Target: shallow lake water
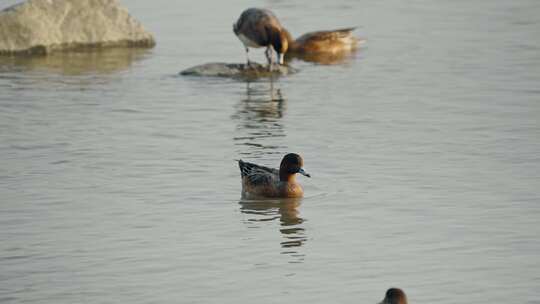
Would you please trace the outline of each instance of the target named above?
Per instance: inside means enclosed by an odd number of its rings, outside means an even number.
[[[156,36],[158,46],[149,50],[114,50],[90,53],[58,54],[44,58],[0,59],[0,303],[377,303],[388,287],[403,287],[412,303],[539,303],[540,269],[540,19],[539,1],[253,1],[123,1],[124,6]],[[297,74],[273,80],[246,81],[178,76],[178,71],[207,62],[244,62],[244,49],[230,28],[242,10],[251,6],[270,7],[295,36],[313,30],[358,26],[355,34],[368,40],[357,53],[332,66],[294,60],[288,63],[300,70]],[[312,178],[299,177],[307,195],[301,200],[241,201],[239,171],[235,160],[241,159],[275,167],[287,152],[300,153]],[[256,61],[263,62],[262,50],[250,52]]]

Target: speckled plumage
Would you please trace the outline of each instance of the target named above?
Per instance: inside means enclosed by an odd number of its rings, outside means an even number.
[[[295,176],[296,172],[309,177],[311,176],[302,169],[303,161],[299,155],[291,153],[285,156],[282,161],[279,170],[239,160],[238,162],[241,174],[242,182],[242,192],[243,196],[252,197],[303,197],[303,188],[296,181]]]

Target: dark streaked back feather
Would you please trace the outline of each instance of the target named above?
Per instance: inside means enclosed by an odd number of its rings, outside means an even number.
[[[279,181],[279,170],[270,168],[247,162],[240,160],[238,162],[241,173],[241,177],[246,179],[249,184],[254,186],[259,185],[271,184]]]

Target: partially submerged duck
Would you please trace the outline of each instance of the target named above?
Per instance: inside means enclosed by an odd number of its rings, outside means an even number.
[[[383,300],[380,304],[407,304],[407,298],[405,294],[402,289],[396,288],[391,288],[389,289],[388,289]]]
[[[334,64],[344,61],[352,55],[363,41],[352,34],[356,27],[347,28],[325,31],[310,32],[300,36],[296,40],[292,38],[291,34],[287,31],[289,49],[287,55],[287,59],[292,58],[298,58],[306,61],[315,62],[323,64]]]
[[[284,29],[275,15],[270,11],[266,9],[250,8],[242,12],[237,22],[233,26],[233,30],[235,34],[245,46],[247,62],[250,66],[249,54],[249,48],[257,48],[266,47],[265,54],[271,69],[273,62],[272,50],[276,52],[277,64],[284,64],[284,55],[287,51],[288,47],[288,40]]]
[[[240,160],[238,161],[242,180],[242,193],[244,197],[265,197],[280,198],[303,197],[303,189],[299,183],[297,183],[295,176],[298,173],[310,178],[310,175],[303,170],[303,160],[298,154],[290,153],[283,157],[279,170],[266,167]]]

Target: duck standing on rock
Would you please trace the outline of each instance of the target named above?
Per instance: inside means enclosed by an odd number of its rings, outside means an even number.
[[[267,47],[265,54],[269,65],[269,69],[272,69],[273,62],[272,50],[276,51],[277,63],[284,64],[284,56],[288,48],[288,43],[287,36],[284,29],[275,15],[270,11],[266,9],[253,8],[249,8],[242,13],[237,21],[233,26],[233,30],[235,34],[245,46],[247,60],[247,64],[250,65],[249,54],[249,47],[258,48]]]

